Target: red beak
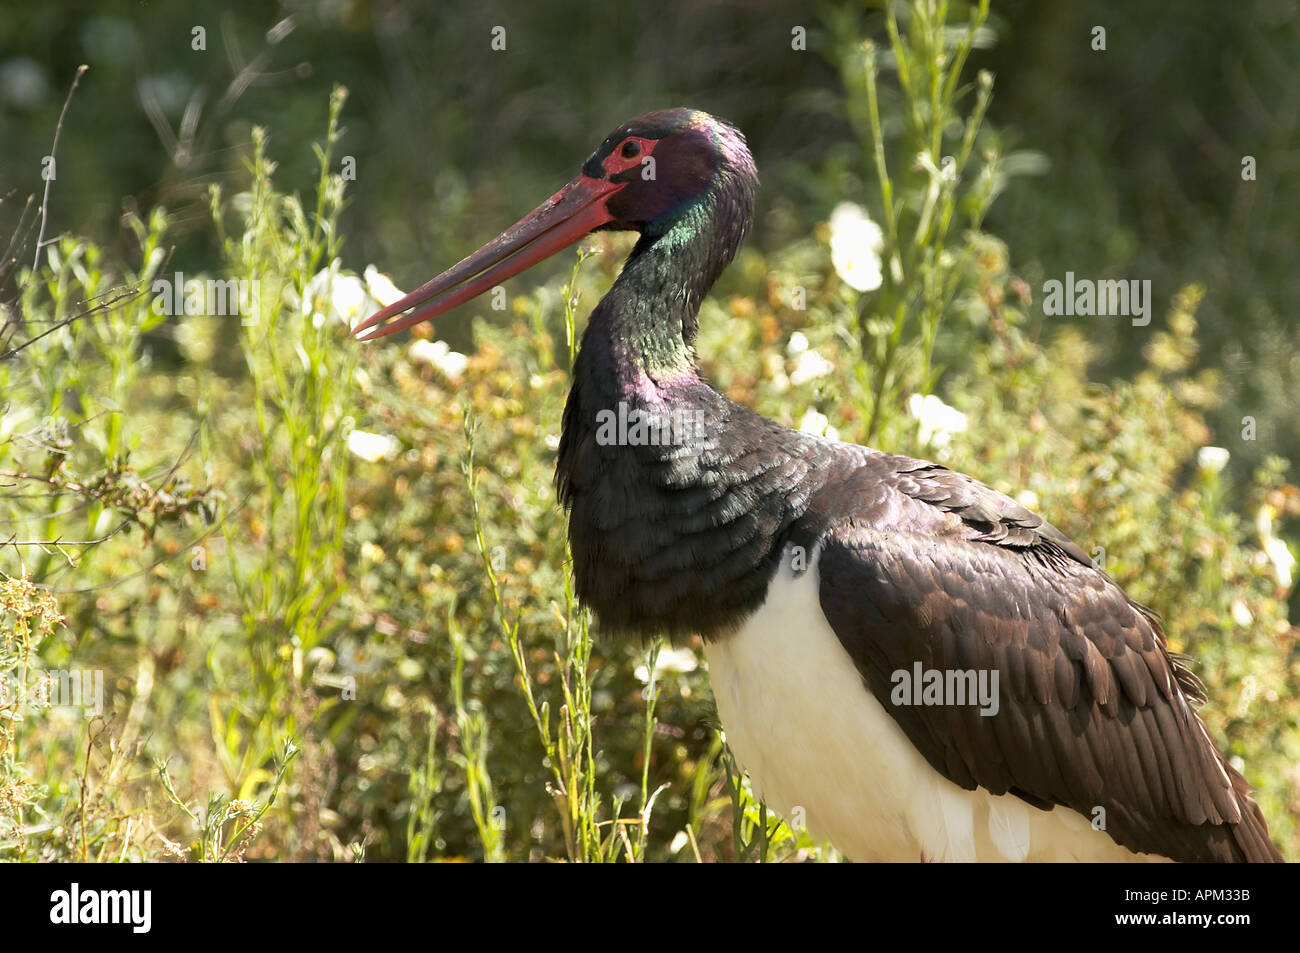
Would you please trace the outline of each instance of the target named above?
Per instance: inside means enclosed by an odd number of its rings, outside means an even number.
[[[615,219],[605,206],[607,197],[627,184],[579,175],[541,205],[479,250],[398,301],[372,315],[353,329],[353,336],[366,340],[392,334],[437,316],[479,295],[555,253],[575,243],[598,227]],[[380,327],[375,326],[422,303],[423,308]]]

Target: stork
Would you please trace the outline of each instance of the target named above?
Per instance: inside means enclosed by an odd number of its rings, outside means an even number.
[[[700,302],[739,248],[753,220],[758,174],[742,133],[722,120],[685,108],[651,112],[617,127],[587,159],[577,177],[487,245],[355,328],[364,341],[399,331],[464,303],[597,229],[635,230],[640,236],[612,287],[589,316],[564,413],[555,480],[568,516],[576,591],[607,633],[637,636],[700,634],[726,739],[766,803],[857,861],[966,861],[1079,860],[1280,861],[1247,783],[1215,746],[1195,708],[1206,699],[1200,681],[1169,650],[1158,618],[1131,599],[1063,533],[1007,496],[941,465],[791,430],[727,399],[700,376],[694,350]],[[638,421],[667,439],[634,439],[636,428],[609,428],[610,415]]]

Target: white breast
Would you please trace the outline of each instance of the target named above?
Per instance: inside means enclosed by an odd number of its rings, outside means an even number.
[[[966,791],[944,778],[929,765],[869,690],[824,616],[819,602],[816,557],[808,570],[796,578],[787,558],[770,588],[764,605],[733,635],[708,643],[705,650],[718,711],[730,746],[768,807],[795,824],[802,818],[812,836],[828,840],[851,859],[862,861],[1001,861],[1040,860],[1127,861],[1164,859],[1132,853],[1069,808],[1041,811],[1012,795],[995,796],[981,789]]]

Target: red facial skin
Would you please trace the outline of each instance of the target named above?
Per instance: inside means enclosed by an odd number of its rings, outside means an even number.
[[[366,319],[353,330],[353,336],[366,340],[388,335],[435,317],[471,299],[602,227],[625,227],[607,205],[609,199],[638,179],[644,158],[652,153],[660,140],[631,136],[624,138],[603,160],[604,179],[581,174],[524,218],[482,248],[410,294]],[[632,142],[636,144],[635,156],[623,156]],[[401,314],[422,303],[427,306],[410,314]],[[403,315],[391,323],[382,323],[398,315]]]

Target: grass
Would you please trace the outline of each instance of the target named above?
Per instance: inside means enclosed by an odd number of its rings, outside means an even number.
[[[126,221],[130,247],[119,260],[87,240],[60,236],[5,311],[0,378],[0,674],[30,682],[45,670],[101,671],[108,691],[104,716],[0,703],[0,857],[13,860],[139,860],[836,861],[839,855],[758,802],[723,742],[704,670],[677,646],[608,640],[577,602],[552,479],[559,423],[585,306],[606,290],[627,248],[626,236],[596,235],[576,256],[567,283],[514,296],[505,315],[476,320],[463,363],[429,358],[427,325],[406,345],[358,347],[346,333],[383,290],[344,263],[345,179],[334,170],[345,135],[346,94],[337,89],[323,114],[316,177],[306,199],[281,191],[274,156],[299,147],[258,129],[246,148],[244,189],[210,191],[215,279],[259,281],[256,306],[238,315],[160,315],[148,290],[169,268],[171,218],[163,209]],[[1032,160],[1004,152],[985,118],[994,78],[963,76],[967,55],[988,37],[987,9],[930,2],[828,20],[858,141],[817,172],[822,189],[858,201],[881,226],[879,290],[856,292],[832,268],[826,226],[775,247],[746,246],[704,306],[698,345],[706,376],[731,397],[781,421],[954,465],[1028,501],[1105,561],[1115,579],[1164,615],[1175,648],[1193,653],[1210,691],[1209,729],[1250,778],[1285,854],[1300,857],[1300,680],[1285,585],[1267,554],[1275,517],[1300,510],[1282,460],[1235,484],[1197,464],[1197,450],[1216,439],[1204,422],[1219,392],[1213,373],[1193,373],[1200,289],[1187,287],[1170,303],[1131,380],[1096,383],[1087,340],[1040,325],[1007,244],[981,229],[990,204]],[[909,396],[935,394],[979,423],[938,442],[907,409]]]

